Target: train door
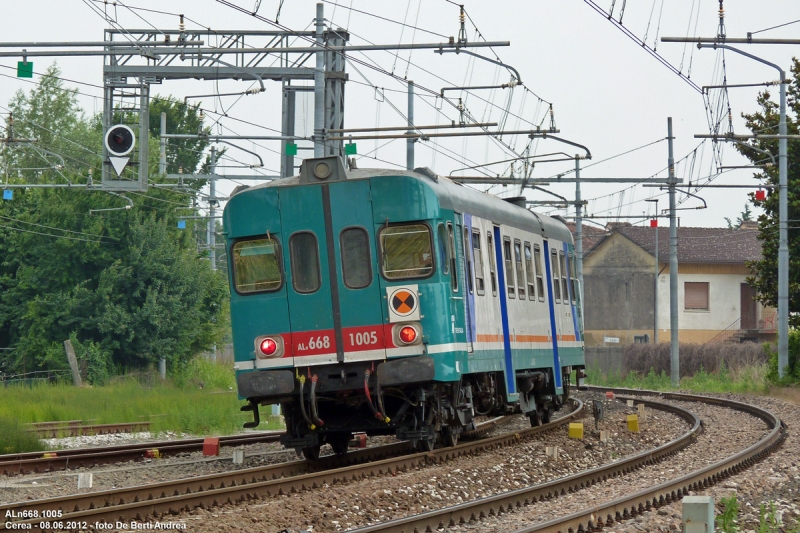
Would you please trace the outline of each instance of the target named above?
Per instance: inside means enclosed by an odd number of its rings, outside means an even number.
[[[370,180],[353,180],[330,184],[331,221],[333,245],[338,286],[339,309],[342,332],[343,352],[343,361],[375,360],[386,358],[383,321],[386,308],[378,279],[379,274],[373,265],[378,265],[375,232],[371,207]]]
[[[284,270],[286,274],[287,295],[292,349],[295,366],[301,366],[337,362],[337,351],[342,342],[337,342],[336,323],[337,319],[329,273],[329,251],[324,214],[323,187],[294,187],[278,188],[279,194],[284,253]]]
[[[460,301],[463,315],[463,340],[466,344],[467,353],[473,353],[474,348],[473,343],[475,329],[472,317],[475,315],[475,289],[471,270],[472,262],[469,256],[470,247],[467,235],[467,221],[470,215],[456,215],[457,219],[453,235],[456,253],[456,262],[459,266],[457,274],[458,274],[461,296]]]
[[[546,238],[543,242],[543,251],[545,266],[545,275],[547,287],[547,299],[552,343],[553,361],[553,371],[557,394],[561,394],[563,385],[562,380],[558,338],[561,330],[558,324],[559,309],[561,308],[561,289],[560,276],[556,275],[558,264],[558,259],[557,248],[550,249],[549,242]]]

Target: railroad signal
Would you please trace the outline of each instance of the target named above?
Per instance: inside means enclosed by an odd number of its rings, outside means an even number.
[[[130,160],[130,157],[124,157],[132,152],[135,145],[135,136],[132,129],[125,124],[119,124],[109,129],[105,136],[105,146],[109,153],[109,160],[118,176],[120,176]]]

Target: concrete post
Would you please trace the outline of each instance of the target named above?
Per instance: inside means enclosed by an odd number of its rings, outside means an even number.
[[[324,116],[325,104],[324,55],[323,40],[324,18],[324,3],[316,3],[316,38],[315,43],[319,50],[316,53],[316,66],[314,74],[314,94],[315,102],[314,125],[314,157],[324,157]]]
[[[407,133],[412,134],[414,133],[413,126],[414,128],[414,108],[413,104],[414,96],[414,82],[409,80],[408,83],[408,128]],[[407,170],[412,171],[415,167],[415,148],[414,144],[415,140],[411,138],[407,138]]]
[[[73,380],[74,385],[78,387],[82,386],[82,382],[80,374],[78,367],[76,356],[72,345],[69,339],[63,342],[64,344],[66,353],[72,374]]]
[[[162,112],[160,118],[160,137],[159,142],[160,146],[159,163],[159,174],[163,175],[167,173],[166,152],[166,148],[167,140],[164,136],[167,132],[166,121],[167,117],[165,112]]]
[[[678,245],[677,237],[676,202],[676,180],[674,168],[672,117],[668,117],[668,142],[669,196],[670,218],[670,329],[671,337],[670,373],[672,386],[678,388],[680,381],[679,358],[679,330],[678,307],[678,264],[677,249]]]

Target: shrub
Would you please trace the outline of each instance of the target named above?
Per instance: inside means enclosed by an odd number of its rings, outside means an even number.
[[[0,418],[0,453],[5,454],[31,452],[42,451],[46,447],[39,441],[35,435],[29,432],[17,421],[7,418]]]
[[[789,331],[788,342],[788,365],[783,379],[779,379],[778,366],[778,352],[774,345],[765,345],[765,349],[768,354],[768,368],[767,379],[772,382],[778,384],[788,384],[794,382],[800,381],[800,356],[800,330],[793,329]]]

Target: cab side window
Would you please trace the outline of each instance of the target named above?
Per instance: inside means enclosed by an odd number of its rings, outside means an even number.
[[[320,287],[320,280],[319,257],[317,241],[316,236],[310,232],[300,232],[292,235],[289,241],[291,270],[292,272],[292,284],[295,290],[299,293],[312,293],[317,291]]]
[[[343,230],[340,235],[340,243],[343,277],[344,282],[347,287],[353,289],[365,288],[372,283],[372,274],[368,233],[362,228],[348,228]]]

